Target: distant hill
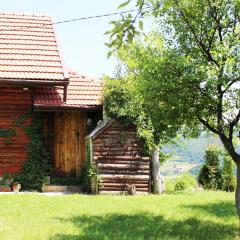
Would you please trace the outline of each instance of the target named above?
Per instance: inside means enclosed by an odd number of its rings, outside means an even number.
[[[166,153],[171,155],[170,160],[163,164],[161,170],[164,175],[170,177],[175,177],[181,173],[185,172],[189,172],[195,175],[198,173],[199,169],[202,164],[204,160],[205,150],[211,145],[217,145],[221,146],[220,140],[216,137],[212,136],[213,135],[202,134],[199,138],[195,139],[190,139],[190,140],[182,138],[178,139],[176,145],[171,144],[164,146],[162,150]]]

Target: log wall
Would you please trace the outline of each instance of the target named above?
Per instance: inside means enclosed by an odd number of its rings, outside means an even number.
[[[76,112],[59,112],[55,113],[55,117],[54,122],[55,133],[54,160],[54,167],[57,174],[63,177],[77,177],[80,175],[81,169],[85,161],[85,147],[86,125],[86,113],[79,112],[75,111]]]
[[[19,119],[22,114],[28,114],[31,107],[32,99],[32,94],[30,90],[24,90],[21,88],[8,88],[0,87],[0,129],[5,129],[14,128],[17,135],[7,140],[6,138],[0,136],[0,177],[4,173],[15,173],[21,171],[21,168],[26,159],[28,139],[22,128],[15,126],[14,122]],[[30,122],[30,118],[23,123],[28,125]]]
[[[100,193],[116,193],[128,191],[128,190],[131,185],[135,185],[137,193],[150,192],[150,162],[149,157],[146,157],[144,153],[144,142],[137,137],[136,130],[134,126],[127,127],[122,125],[115,120],[111,125],[102,130],[100,134],[92,137],[92,160],[97,169],[97,173],[101,180],[97,190]]]

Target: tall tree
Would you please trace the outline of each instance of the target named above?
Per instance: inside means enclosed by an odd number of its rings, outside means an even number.
[[[173,125],[182,121],[182,129],[193,132],[201,126],[218,135],[227,151],[237,166],[236,206],[240,218],[240,155],[236,150],[233,140],[234,134],[239,129],[240,109],[239,111],[240,97],[239,83],[240,79],[240,38],[240,0],[136,0],[139,10],[134,17],[130,15],[123,17],[118,21],[112,22],[113,28],[109,32],[111,39],[109,46],[112,50],[132,41],[137,32],[136,22],[140,21],[139,25],[141,29],[142,23],[138,16],[149,14],[158,22],[158,32],[163,36],[164,42],[163,47],[158,48],[151,43],[143,44],[140,48],[148,58],[144,59],[141,51],[135,52],[134,56],[140,63],[133,67],[134,74],[141,75],[141,79],[149,86],[149,97],[152,93],[159,105],[167,106],[169,110],[174,109],[178,114],[172,117]]]
[[[128,76],[123,79],[106,79],[106,82],[103,95],[105,107],[108,116],[119,119],[124,122],[136,124],[139,136],[145,139],[148,149],[152,154],[152,171],[154,187],[154,193],[158,194],[163,192],[164,188],[160,171],[160,163],[166,160],[166,155],[159,151],[162,144],[169,141],[170,134],[160,134],[163,128],[166,132],[166,127],[161,126],[158,121],[155,120],[159,117],[159,112],[155,111],[151,111],[152,109],[149,104],[148,100],[142,96],[142,90],[139,85],[137,79],[133,75],[129,74]],[[176,131],[172,131],[174,138]]]

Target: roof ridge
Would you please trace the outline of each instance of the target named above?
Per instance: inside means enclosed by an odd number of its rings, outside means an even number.
[[[88,74],[82,73],[78,71],[74,70],[68,70],[68,75],[69,73],[70,78],[79,77],[85,79],[87,79],[93,81],[102,81],[102,78],[98,77]]]
[[[18,12],[20,13],[14,12],[0,12],[0,17],[1,15],[6,16],[22,16],[41,17],[52,19],[52,17],[46,14],[44,14],[38,13],[40,14],[33,13],[29,13],[21,12],[23,13]]]

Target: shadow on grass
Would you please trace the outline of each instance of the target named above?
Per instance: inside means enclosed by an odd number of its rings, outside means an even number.
[[[75,226],[79,228],[79,235],[57,234],[53,236],[50,240],[74,240],[78,239],[85,240],[152,240],[158,239],[163,240],[179,239],[184,240],[221,240],[234,239],[237,230],[235,226],[218,224],[208,221],[202,221],[195,218],[190,218],[182,221],[165,219],[163,216],[155,216],[148,213],[141,213],[132,215],[116,214],[108,214],[104,216],[79,216],[68,219],[60,219],[61,221],[72,222]]]
[[[236,217],[237,219],[237,214],[234,202],[228,201],[223,201],[219,203],[215,203],[204,205],[195,205],[197,204],[191,205],[185,205],[181,206],[183,207],[189,210],[189,209],[199,211],[199,210],[204,213],[218,217],[222,218],[223,217]]]

